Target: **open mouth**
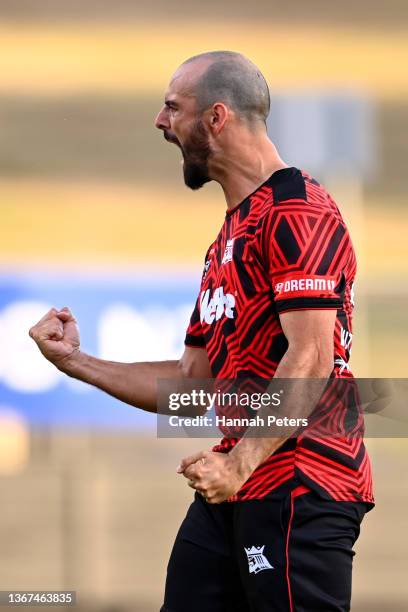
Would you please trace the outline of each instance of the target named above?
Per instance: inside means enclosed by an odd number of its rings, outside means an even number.
[[[181,147],[180,143],[176,137],[169,134],[169,132],[165,131],[163,131],[163,133],[165,140],[171,143],[175,144],[181,148]]]

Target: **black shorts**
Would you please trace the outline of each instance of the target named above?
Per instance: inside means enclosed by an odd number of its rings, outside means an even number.
[[[282,499],[258,500],[210,505],[197,493],[177,535],[168,566],[164,604],[160,612],[347,612],[350,608],[353,546],[359,534],[360,524],[366,511],[366,504],[355,502],[339,502],[322,499],[303,486],[297,486]]]

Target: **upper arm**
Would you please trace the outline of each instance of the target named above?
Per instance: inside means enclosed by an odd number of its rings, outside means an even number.
[[[264,228],[264,246],[275,306],[292,355],[294,349],[297,354],[309,355],[308,360],[318,360],[326,365],[333,364],[334,346],[334,333],[337,311],[343,309],[347,286],[348,290],[355,275],[354,254],[347,229],[340,216],[331,210],[310,206],[307,202],[275,209],[266,220]]]
[[[342,308],[346,283],[350,284],[355,272],[353,264],[354,255],[348,232],[340,217],[330,211],[314,209],[305,204],[301,206],[285,207],[284,211],[276,211],[267,221],[265,225],[266,259],[269,270],[269,276],[273,291],[276,309],[279,314],[290,311],[331,309],[336,310]]]
[[[179,362],[179,368],[182,376],[186,378],[192,378],[203,379],[212,378],[212,374],[206,349],[196,347],[186,346],[183,354]]]
[[[285,312],[280,314],[280,322],[284,333],[288,342],[288,350],[294,351],[298,355],[303,354],[309,359],[315,360],[327,365],[329,369],[332,369],[334,348],[334,332],[336,317],[336,310],[332,309],[320,310],[315,309],[311,310],[302,310]]]

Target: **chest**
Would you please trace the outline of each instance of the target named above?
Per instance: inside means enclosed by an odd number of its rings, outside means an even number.
[[[200,295],[200,314],[201,322],[209,325],[225,317],[231,319],[236,318],[237,314],[263,295],[271,293],[271,286],[268,276],[267,264],[262,252],[260,240],[260,232],[252,229],[246,224],[238,224],[226,221],[217,238],[208,251],[203,272]]]

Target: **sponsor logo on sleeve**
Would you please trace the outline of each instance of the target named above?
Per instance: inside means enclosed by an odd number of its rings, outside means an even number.
[[[334,290],[336,285],[335,280],[323,278],[305,277],[302,278],[290,279],[274,284],[274,290],[276,294],[282,294],[286,293],[310,291],[317,292],[328,292],[332,293]]]

